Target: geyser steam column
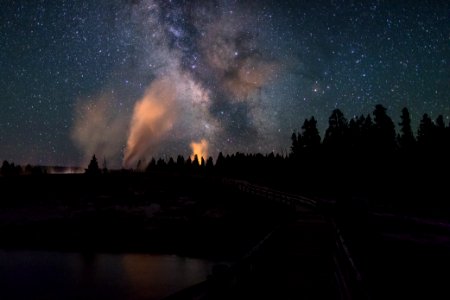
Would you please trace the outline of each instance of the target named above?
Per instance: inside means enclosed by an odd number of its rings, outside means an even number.
[[[136,166],[137,161],[148,156],[152,149],[158,146],[165,134],[172,128],[176,118],[177,111],[173,109],[176,96],[176,91],[172,88],[168,80],[161,79],[153,82],[141,100],[137,102],[134,108],[124,159],[124,167],[128,168]]]

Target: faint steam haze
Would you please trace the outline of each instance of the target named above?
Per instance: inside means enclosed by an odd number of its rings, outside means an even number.
[[[197,143],[198,142],[192,142],[190,145],[190,146],[192,150],[191,160],[195,160],[195,156],[197,156],[198,162],[201,163],[201,160],[202,158],[206,160],[208,159],[208,143],[205,139],[201,139],[201,141]]]
[[[76,108],[76,114],[75,123],[72,132],[72,138],[76,144],[83,152],[83,165],[87,165],[94,153],[100,161],[104,160],[108,161],[116,159],[121,155],[121,148],[126,137],[127,120],[126,116],[115,113],[113,101],[106,96],[102,96],[95,100],[88,102],[79,102]]]

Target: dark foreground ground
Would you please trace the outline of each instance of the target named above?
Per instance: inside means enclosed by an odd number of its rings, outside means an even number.
[[[98,252],[137,252],[170,253],[193,256],[227,258],[235,258],[240,256],[275,226],[286,220],[287,210],[278,205],[260,201],[249,196],[243,197],[238,192],[223,185],[220,179],[176,175],[111,174],[106,176],[92,177],[81,175],[53,175],[0,178],[0,189],[2,194],[0,204],[0,247],[9,248],[41,249]]]
[[[37,249],[88,252],[131,252],[170,253],[188,256],[224,259],[237,262],[238,268],[217,272],[227,274],[209,299],[223,298],[238,299],[260,298],[273,299],[279,298],[332,299],[351,293],[353,299],[450,299],[450,225],[444,218],[426,218],[398,210],[384,210],[382,205],[371,206],[362,198],[364,205],[342,203],[330,201],[319,204],[317,208],[294,209],[274,201],[273,196],[256,195],[239,191],[233,181],[215,177],[159,173],[155,174],[116,173],[95,177],[83,175],[61,175],[0,177],[0,247],[5,249]],[[350,255],[344,254],[334,223],[338,226]],[[249,259],[244,256],[269,234],[265,241]]]

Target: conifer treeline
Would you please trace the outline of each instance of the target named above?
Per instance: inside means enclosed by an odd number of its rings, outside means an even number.
[[[302,132],[292,134],[292,142],[291,153],[295,159],[303,153],[317,151],[321,146],[324,151],[348,151],[355,150],[369,153],[380,152],[384,154],[398,150],[403,151],[421,150],[434,151],[443,151],[448,150],[450,137],[450,126],[445,125],[443,116],[439,115],[435,122],[426,114],[424,114],[419,126],[417,137],[414,136],[411,124],[410,114],[407,108],[403,108],[401,115],[400,131],[397,135],[394,123],[391,118],[387,115],[386,108],[381,105],[376,105],[373,115],[373,121],[370,114],[366,116],[362,115],[359,117],[353,118],[348,121],[339,109],[335,109],[329,118],[329,125],[322,142],[316,126],[316,122],[314,117],[305,121],[302,127]]]
[[[381,105],[376,105],[372,115],[355,117],[348,120],[339,108],[334,110],[329,118],[328,127],[322,140],[317,127],[317,122],[314,117],[305,120],[300,131],[294,132],[291,137],[290,155],[286,156],[272,153],[267,155],[238,153],[225,156],[220,152],[215,165],[211,156],[206,161],[202,158],[186,159],[181,155],[175,160],[171,157],[167,162],[163,159],[153,160],[147,166],[147,171],[169,169],[174,170],[178,169],[199,170],[203,169],[229,171],[236,168],[245,173],[253,169],[257,173],[262,169],[268,170],[275,166],[302,164],[306,167],[311,164],[321,164],[317,160],[330,162],[330,159],[342,161],[361,159],[375,159],[379,158],[385,160],[400,159],[414,155],[418,156],[433,153],[434,158],[444,159],[438,155],[448,152],[450,148],[450,123],[447,127],[441,114],[434,122],[428,114],[424,114],[419,126],[417,135],[414,135],[411,125],[411,118],[407,108],[403,108],[397,134],[394,123],[387,113],[387,109]]]
[[[149,172],[156,171],[171,171],[214,172],[220,174],[241,177],[281,174],[288,176],[305,174],[308,176],[347,164],[347,168],[358,166],[392,163],[397,165],[409,159],[413,159],[416,166],[423,166],[424,161],[431,161],[438,162],[442,165],[448,164],[450,147],[450,124],[446,126],[443,116],[439,115],[434,122],[428,114],[424,114],[418,128],[417,135],[413,133],[409,111],[404,107],[401,113],[400,131],[396,132],[394,123],[387,113],[387,109],[381,105],[376,105],[372,115],[355,117],[348,120],[339,109],[334,109],[328,121],[328,127],[322,140],[317,127],[317,122],[314,117],[305,120],[300,131],[294,132],[291,137],[290,155],[283,155],[271,153],[266,155],[238,153],[224,156],[221,152],[214,163],[212,156],[206,159],[202,158],[186,159],[180,154],[175,161],[172,157],[167,161],[161,158],[157,160],[153,158],[146,166],[140,161],[135,169]],[[7,175],[25,173],[40,173],[38,169],[28,165],[25,169],[4,160],[1,170],[1,175]],[[95,160],[97,173],[101,172]],[[102,171],[106,172],[106,165]],[[298,171],[299,166],[303,172]],[[92,170],[91,166],[86,170]]]

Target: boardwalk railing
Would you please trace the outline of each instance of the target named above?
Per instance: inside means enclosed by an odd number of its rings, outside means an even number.
[[[306,197],[301,196],[283,192],[265,187],[254,184],[244,181],[228,179],[224,179],[224,183],[233,185],[243,192],[277,202],[285,204],[294,208],[298,206],[300,207],[317,208],[317,201]]]
[[[353,258],[352,257],[344,239],[339,229],[334,222],[332,222],[335,234],[335,249],[333,257],[335,265],[335,281],[337,286],[340,299],[344,300],[363,299],[369,299],[366,289],[365,289],[361,274],[358,269]]]

